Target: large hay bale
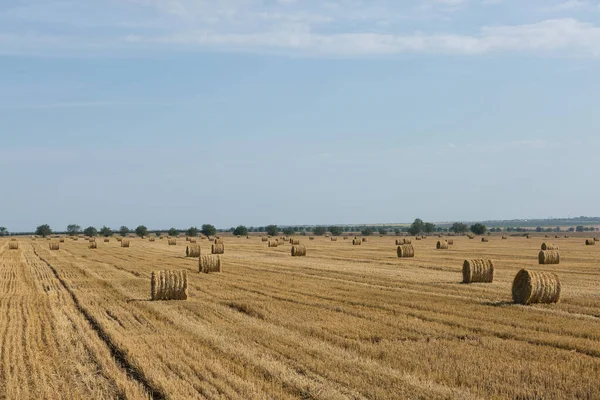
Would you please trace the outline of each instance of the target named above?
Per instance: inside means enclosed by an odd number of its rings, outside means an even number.
[[[269,240],[268,243],[268,247],[272,247],[274,248],[278,247],[278,241],[276,240]]]
[[[414,257],[414,249],[412,245],[401,245],[397,247],[397,256],[401,258]]]
[[[14,241],[10,241],[12,242],[9,242],[9,250],[18,250],[19,246],[19,242]]]
[[[541,246],[541,250],[559,250],[559,247],[553,243],[549,243],[544,242]]]
[[[485,237],[482,237],[481,240],[483,242],[489,242],[489,239]]]
[[[214,244],[224,244],[223,239],[219,238],[215,238],[217,239],[214,239]]]
[[[200,245],[195,244],[191,244],[187,246],[186,247],[186,257],[199,257],[201,254],[201,249]]]
[[[595,245],[595,241],[592,239],[586,239],[585,244],[588,245]]]
[[[199,262],[199,272],[205,273],[222,272],[222,263],[221,256],[217,255],[200,255]]]
[[[51,241],[49,244],[49,249],[52,250],[59,250],[60,247],[59,242],[57,242]]]
[[[224,244],[212,244],[211,249],[211,253],[214,254],[224,254]]]
[[[352,245],[361,245],[362,243],[363,242],[359,239],[353,239],[352,243],[354,244]]]
[[[300,244],[300,240],[296,239],[291,239],[290,238],[289,243],[293,245],[298,245]]]
[[[93,241],[90,241],[88,245],[88,248],[91,249],[97,249],[97,242]]]
[[[512,296],[515,303],[526,305],[536,303],[555,303],[559,301],[561,290],[561,285],[558,277],[555,273],[529,271],[522,268],[515,277],[512,288]]]
[[[130,240],[126,239],[122,239],[121,242],[121,247],[125,248],[129,248],[130,246]]]
[[[463,283],[469,283],[480,282],[489,283],[493,281],[494,268],[491,260],[487,259],[473,259],[471,260],[465,260],[463,264]]]
[[[446,241],[437,241],[436,245],[436,249],[448,249],[448,242]]]
[[[558,250],[549,250],[545,251],[543,250],[539,252],[538,261],[539,259],[539,264],[546,264],[544,265],[553,264],[559,264],[560,262],[560,255]]]
[[[306,246],[302,245],[293,245],[291,249],[291,255],[294,256],[306,256],[307,251]]]
[[[175,271],[153,271],[151,278],[151,298],[153,301],[160,300],[187,300],[188,296],[188,274],[187,270],[179,270]]]
[[[168,239],[168,245],[171,246],[175,246],[177,243],[176,239]]]

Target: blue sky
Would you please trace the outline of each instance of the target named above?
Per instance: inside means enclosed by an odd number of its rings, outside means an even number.
[[[12,231],[29,230],[44,222],[59,230],[67,225],[181,227],[210,223],[223,228],[237,225],[296,224],[342,224],[408,222],[416,217],[436,221],[599,215],[600,190],[594,180],[600,168],[600,1],[432,0],[415,1],[351,0],[110,0],[104,1],[2,0],[0,12],[0,224]]]

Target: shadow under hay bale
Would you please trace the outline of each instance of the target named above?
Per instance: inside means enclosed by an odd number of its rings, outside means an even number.
[[[560,300],[561,286],[558,276],[553,273],[528,271],[523,269],[517,273],[513,282],[512,291],[513,302],[525,305],[536,303],[555,303]]]
[[[199,272],[204,273],[222,272],[222,261],[220,255],[201,255],[199,259]]]
[[[307,251],[306,246],[302,245],[293,245],[291,249],[291,255],[295,257],[300,256],[306,256]]]
[[[492,261],[488,259],[474,259],[470,260],[465,260],[463,264],[463,283],[473,283],[477,282],[486,283],[491,283],[493,280],[494,269]]]
[[[410,245],[401,245],[397,247],[397,256],[400,258],[407,258],[414,257],[415,252],[413,246],[409,244]]]
[[[560,255],[558,250],[549,250],[545,251],[543,250],[539,252],[538,258],[539,264],[547,265],[552,264],[559,264],[560,262]]]
[[[224,244],[212,244],[211,249],[211,253],[214,254],[224,254]]]
[[[176,271],[153,271],[151,278],[151,298],[153,301],[160,300],[188,300],[188,274],[187,270],[178,270]]]
[[[191,244],[187,246],[186,247],[186,257],[199,257],[201,254],[201,249],[200,245],[195,244]]]

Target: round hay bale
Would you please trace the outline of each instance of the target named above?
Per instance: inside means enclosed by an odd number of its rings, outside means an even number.
[[[366,238],[362,238],[363,243],[364,242],[367,242],[369,240]]]
[[[186,257],[199,257],[201,254],[201,250],[200,245],[195,244],[191,244],[187,246],[186,247]]]
[[[363,242],[359,239],[353,239],[352,243],[354,244],[352,245],[361,245],[362,243]]]
[[[261,237],[262,242],[267,242],[268,240],[268,238],[266,237]]]
[[[60,247],[59,242],[57,242],[51,241],[49,244],[49,249],[52,250],[59,250]]]
[[[150,237],[149,240],[149,242],[155,242],[155,237]]]
[[[348,236],[344,236],[343,239],[344,240],[348,240]]]
[[[502,240],[507,240],[507,236],[502,236]]]
[[[447,241],[437,241],[436,245],[436,249],[448,249],[448,245]]]
[[[215,244],[224,244],[223,239],[219,238],[215,238],[214,243]]]
[[[555,235],[555,239],[558,239],[560,237],[557,235]]]
[[[309,240],[314,240],[315,239],[312,235],[311,237],[310,235]]]
[[[278,247],[278,241],[276,240],[269,240],[268,243],[268,247],[274,247],[274,248]]]
[[[91,249],[97,249],[97,242],[93,241],[90,241],[88,246],[90,250]]]
[[[559,247],[556,245],[552,243],[548,243],[544,242],[541,246],[541,250],[559,250]]]
[[[104,242],[107,243],[111,242],[110,241],[110,239],[108,238],[104,238]]]
[[[454,241],[452,239],[448,239],[450,240],[447,240],[448,245],[454,245]]]
[[[409,245],[401,245],[397,247],[397,256],[400,258],[414,257],[414,249],[412,245],[408,244]]]
[[[218,273],[222,272],[222,261],[220,255],[200,255],[199,260],[199,272],[204,273],[211,273],[218,272]]]
[[[401,239],[396,239],[395,244],[397,245],[395,246],[407,244],[406,241],[408,240],[403,238]],[[411,243],[407,243],[409,244]]]
[[[528,234],[527,236],[526,234],[526,238],[529,239],[532,237]]]
[[[61,243],[64,243],[66,241],[64,240],[66,239],[63,238],[59,239],[60,244]]]
[[[485,237],[482,237],[481,240],[481,242],[489,242],[489,239]]]
[[[119,242],[121,242],[121,247],[125,248],[129,248],[130,246],[130,241],[127,239],[123,239]]]
[[[179,270],[177,271],[153,271],[151,277],[151,298],[153,301],[160,300],[187,300],[188,296],[188,270]]]
[[[294,256],[306,256],[306,252],[307,252],[306,246],[302,245],[293,245],[291,249],[291,255]]]
[[[463,283],[469,283],[480,282],[489,283],[493,281],[494,268],[491,260],[487,259],[473,259],[471,260],[465,260],[463,264]]]
[[[196,242],[197,244],[197,240],[195,239],[191,239],[190,237],[189,243],[195,244]]]
[[[214,254],[224,254],[224,244],[212,244],[211,249],[211,253]]]
[[[545,251],[543,250],[541,251],[540,251],[538,256],[539,264],[545,264],[543,265],[554,264],[559,264],[560,262],[560,255],[558,250],[549,250]]]
[[[336,237],[331,237],[331,241],[335,241],[334,242],[338,240],[338,238]]]
[[[588,245],[595,245],[595,240],[591,239],[586,239],[585,244]]]
[[[290,238],[289,243],[293,245],[298,245],[300,244],[300,240],[296,239],[291,239]]]
[[[569,236],[567,235],[565,235],[564,238],[569,238]]]
[[[168,245],[171,246],[175,246],[177,244],[177,240],[175,239],[168,239]]]
[[[19,246],[19,242],[14,241],[10,241],[12,242],[9,242],[9,250],[18,250]]]
[[[422,238],[417,236],[416,238],[415,236],[415,240],[419,241],[423,239]]]
[[[512,298],[515,303],[526,305],[536,303],[555,303],[559,301],[561,290],[561,285],[558,277],[555,273],[529,271],[523,268],[515,277],[512,288]]]

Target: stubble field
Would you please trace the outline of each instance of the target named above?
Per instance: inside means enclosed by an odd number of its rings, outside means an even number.
[[[185,257],[185,239],[178,239],[176,246],[168,246],[167,240],[131,239],[131,248],[122,248],[114,238],[92,250],[84,239],[62,243],[59,251],[49,251],[48,240],[19,238],[19,250],[8,250],[9,239],[0,239],[0,399],[54,398],[75,399],[165,399],[600,399],[600,245],[585,246],[583,238],[545,239],[541,236],[529,238],[492,236],[488,243],[457,236],[449,250],[435,250],[436,236],[413,242],[415,258],[399,259],[396,255],[395,236],[374,237],[360,246],[352,246],[352,240],[298,237],[308,249],[307,257],[291,257],[289,244],[270,249],[259,237],[242,238],[226,237],[222,273],[198,274],[198,260]],[[558,273],[563,288],[559,304],[523,306],[512,304],[511,287],[515,273],[524,268]],[[189,273],[189,299],[185,301],[149,301],[151,271],[162,269],[187,269]],[[462,285],[462,262],[474,258],[491,258],[495,264],[494,283]],[[537,265],[537,255],[543,241],[560,245],[561,265]],[[203,254],[211,253],[209,241],[198,239]]]

